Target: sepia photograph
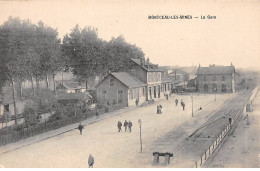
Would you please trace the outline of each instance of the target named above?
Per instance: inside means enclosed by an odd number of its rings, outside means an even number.
[[[260,0],[198,0],[194,1],[168,0],[0,0],[0,168],[147,168],[260,168]]]

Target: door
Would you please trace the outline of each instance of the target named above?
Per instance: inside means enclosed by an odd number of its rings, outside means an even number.
[[[154,86],[154,98],[156,98],[156,86]]]
[[[158,85],[158,98],[160,98],[160,85]]]
[[[205,84],[204,87],[204,92],[208,92],[208,85]]]
[[[151,100],[152,98],[152,91],[150,86],[149,88],[149,94]]]
[[[213,92],[215,92],[216,94],[217,90],[217,85],[215,84],[213,84]]]
[[[118,90],[118,103],[122,103],[123,101],[123,90]]]
[[[222,92],[225,93],[226,91],[226,85],[224,84],[222,84]]]

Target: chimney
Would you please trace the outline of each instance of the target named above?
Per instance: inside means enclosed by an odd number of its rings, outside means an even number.
[[[145,58],[140,58],[140,62],[142,66],[145,64]]]

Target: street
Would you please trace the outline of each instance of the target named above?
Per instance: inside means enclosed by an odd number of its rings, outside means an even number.
[[[176,129],[179,134],[173,136],[179,136],[179,140],[174,145],[178,146],[182,139],[185,139],[188,134],[193,132],[198,127],[200,123],[205,121],[207,115],[222,105],[225,101],[231,97],[236,96],[236,94],[220,94],[216,96],[217,99],[215,103],[215,94],[208,95],[196,94],[193,99],[194,105],[194,117],[191,116],[191,95],[177,95],[170,97],[168,101],[164,100],[147,106],[137,108],[137,109],[85,126],[82,137],[77,130],[72,131],[20,148],[6,153],[0,154],[0,164],[4,167],[77,167],[88,167],[88,157],[90,153],[95,159],[94,167],[101,167],[99,168],[110,167],[116,168],[123,167],[150,167],[152,160],[152,152],[150,148],[152,144],[161,137],[166,136],[168,132]],[[117,123],[119,120],[123,123],[125,120],[133,122],[132,132],[118,132],[117,127]],[[142,137],[143,153],[140,153],[140,139],[138,122],[139,118],[142,120]],[[181,99],[187,104],[184,112],[180,104],[176,107],[174,102],[176,98]],[[156,105],[162,104],[162,114],[156,114]],[[201,106],[203,110],[198,110]]]

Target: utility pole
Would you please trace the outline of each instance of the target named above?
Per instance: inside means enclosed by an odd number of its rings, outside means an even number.
[[[138,121],[140,129],[140,151],[142,154],[142,144],[141,131],[142,122],[140,118]]]
[[[193,93],[191,97],[192,103],[192,118],[193,116]]]

